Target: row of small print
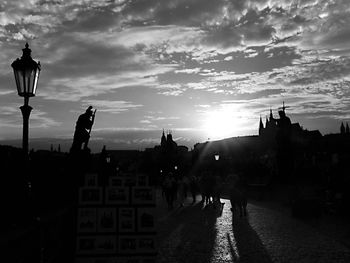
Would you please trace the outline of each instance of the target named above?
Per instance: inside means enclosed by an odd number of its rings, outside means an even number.
[[[77,255],[84,255],[107,254],[131,254],[135,255],[145,253],[156,253],[156,239],[155,235],[129,236],[123,236],[107,235],[105,236],[79,236],[77,240]]]
[[[113,176],[109,178],[109,186],[148,186],[148,178],[146,175],[140,174],[141,175],[124,177],[118,176]],[[85,177],[85,186],[98,186],[98,175],[96,174],[86,174]]]
[[[77,258],[75,262],[76,263],[154,263],[156,262],[156,258],[155,256],[151,257],[152,256],[142,257],[135,256],[131,257],[117,257],[111,256],[109,257],[91,257]]]
[[[80,187],[79,192],[79,205],[96,205],[103,204],[105,199],[105,204],[109,205],[120,204],[155,204],[155,192],[154,188],[145,186],[147,187],[132,187],[131,192],[131,201],[130,198],[129,187],[105,187],[105,197],[103,201],[103,187]]]
[[[101,208],[78,208],[78,218],[77,229],[78,233],[105,233],[103,232],[113,233],[117,231],[121,233],[142,232],[150,232],[155,231],[155,208],[150,207],[136,208],[124,207],[116,209],[117,208],[110,208],[105,207]]]

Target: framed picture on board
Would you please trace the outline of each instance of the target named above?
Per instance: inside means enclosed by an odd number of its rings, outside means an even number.
[[[82,205],[91,205],[102,204],[102,188],[100,187],[80,187],[79,192],[79,204]]]
[[[150,187],[133,187],[132,190],[132,203],[135,204],[155,204],[155,193],[154,188]]]
[[[110,177],[109,180],[109,186],[114,187],[120,187],[124,186],[124,179],[120,177],[114,176],[112,177]]]
[[[94,254],[96,253],[97,243],[96,236],[78,236],[77,241],[77,252],[78,256],[80,253],[81,255],[86,254]]]
[[[98,208],[97,211],[97,219],[98,217],[97,226],[97,232],[116,232],[117,217],[116,216],[116,209],[114,208],[109,208],[103,207],[105,208]]]
[[[117,252],[122,253],[137,253],[137,237],[133,236],[119,236],[118,243],[119,251]]]
[[[155,208],[153,207],[146,207],[144,208],[137,208],[137,231],[142,232],[151,232],[155,231],[155,224],[156,220],[155,215]]]
[[[129,189],[126,187],[106,187],[106,204],[128,204],[129,202]]]
[[[86,174],[85,177],[85,186],[98,186],[98,179],[97,174]]]
[[[96,208],[78,208],[77,225],[77,232],[80,233],[95,233],[97,229],[97,219]]]
[[[116,253],[117,249],[117,240],[116,235],[108,235],[104,236],[97,236],[96,241],[96,253],[101,254],[112,254]]]
[[[147,235],[149,236],[138,236],[137,241],[138,245],[137,246],[137,251],[140,253],[155,253],[156,251],[156,240],[155,236],[151,235]]]
[[[124,208],[119,208],[118,221],[118,228],[119,232],[124,233],[134,232],[135,230],[135,210],[134,208],[126,207]]]
[[[137,184],[135,185],[140,186],[148,186],[148,176],[143,174],[138,174],[137,177]]]
[[[124,184],[126,186],[135,186],[136,184],[137,179],[135,175],[128,175],[128,176],[123,179],[125,179]]]

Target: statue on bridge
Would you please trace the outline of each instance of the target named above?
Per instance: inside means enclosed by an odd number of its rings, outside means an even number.
[[[80,115],[76,123],[75,130],[72,147],[71,146],[71,151],[72,153],[76,153],[82,150],[88,150],[88,143],[90,138],[90,134],[93,126],[96,112],[96,108],[93,112],[93,107],[89,106],[86,111],[86,112]]]

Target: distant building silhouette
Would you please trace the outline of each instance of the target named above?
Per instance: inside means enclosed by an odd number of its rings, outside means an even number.
[[[161,152],[167,155],[169,155],[176,154],[178,145],[177,144],[173,139],[171,131],[168,131],[166,137],[164,131],[165,130],[163,130],[160,147]]]
[[[160,140],[160,144],[152,148],[146,148],[145,151],[146,157],[149,163],[149,166],[153,166],[154,173],[158,175],[162,172],[162,175],[166,174],[169,172],[175,172],[175,165],[177,168],[177,172],[183,174],[189,169],[191,157],[190,156],[191,153],[188,151],[188,147],[179,145],[174,141],[173,136],[171,131],[167,131],[167,133],[163,130]]]

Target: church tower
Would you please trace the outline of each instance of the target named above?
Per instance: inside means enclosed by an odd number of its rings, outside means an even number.
[[[171,131],[169,130],[167,134],[166,141],[167,139],[168,144],[170,144],[173,140]]]
[[[345,127],[343,123],[344,122],[341,123],[340,132],[341,134],[345,134]]]
[[[266,125],[265,127],[270,129],[274,129],[276,126],[276,122],[273,116],[273,113],[271,108],[270,107],[270,112],[268,121],[266,121]]]
[[[163,130],[163,131],[161,139],[161,147],[165,147],[166,145],[167,140],[165,136],[164,129]]]
[[[259,136],[261,136],[263,132],[264,128],[264,127],[261,116],[260,116],[259,131]]]
[[[270,119],[269,120],[270,122],[273,121],[274,117],[273,116],[272,110],[270,107]]]

